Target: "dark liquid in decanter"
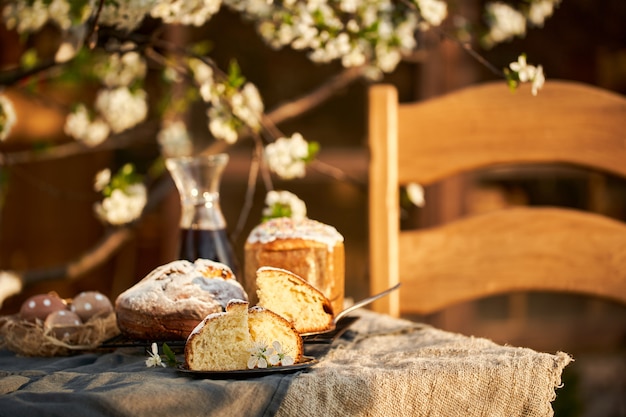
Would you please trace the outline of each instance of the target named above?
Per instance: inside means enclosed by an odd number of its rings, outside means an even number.
[[[199,258],[207,259],[223,263],[230,267],[235,275],[238,276],[238,265],[231,246],[225,229],[210,230],[206,229],[187,229],[183,228],[181,231],[181,245],[179,254],[179,258],[191,261],[194,261]]]

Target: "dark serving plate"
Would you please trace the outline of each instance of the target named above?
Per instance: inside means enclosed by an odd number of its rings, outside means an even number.
[[[213,379],[226,379],[249,378],[259,377],[272,374],[285,373],[290,373],[306,369],[318,363],[318,360],[312,357],[304,356],[301,362],[292,365],[263,368],[243,369],[239,370],[221,371],[206,371],[190,370],[186,368],[184,364],[178,365],[176,369],[181,373],[198,378]]]

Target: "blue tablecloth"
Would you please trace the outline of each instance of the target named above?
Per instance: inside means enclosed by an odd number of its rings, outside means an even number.
[[[237,381],[190,378],[174,368],[147,368],[145,364],[146,354],[141,348],[125,348],[105,353],[90,353],[62,358],[31,358],[17,357],[10,351],[0,351],[0,416],[14,417],[21,416],[76,416],[85,417],[114,416],[118,417],[157,416],[269,416],[274,415],[284,396],[288,385],[294,375],[272,375]]]

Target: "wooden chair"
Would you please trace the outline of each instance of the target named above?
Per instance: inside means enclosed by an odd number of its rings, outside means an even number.
[[[437,98],[415,103],[399,103],[396,88],[390,85],[373,85],[369,92],[370,183],[369,187],[370,291],[376,293],[401,282],[401,289],[374,303],[371,309],[393,315],[433,313],[456,303],[493,295],[521,291],[575,292],[604,297],[626,303],[626,224],[598,214],[553,207],[515,207],[462,218],[441,226],[412,230],[400,230],[399,187],[411,182],[426,186],[453,175],[492,166],[535,163],[575,164],[626,178],[626,98],[598,88],[566,81],[548,81],[536,98],[525,90],[510,92],[502,81],[468,87]]]

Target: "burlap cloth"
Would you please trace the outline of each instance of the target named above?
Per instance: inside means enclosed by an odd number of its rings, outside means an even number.
[[[570,356],[561,352],[554,354],[540,353],[530,349],[498,345],[486,339],[468,337],[439,330],[411,322],[378,315],[362,310],[362,318],[351,326],[352,340],[341,340],[315,368],[314,372],[304,373],[292,381],[278,412],[277,416],[397,416],[462,417],[483,416],[495,417],[536,416],[553,416],[552,402],[555,397],[555,389],[561,385],[561,375],[564,368],[572,360]]]

